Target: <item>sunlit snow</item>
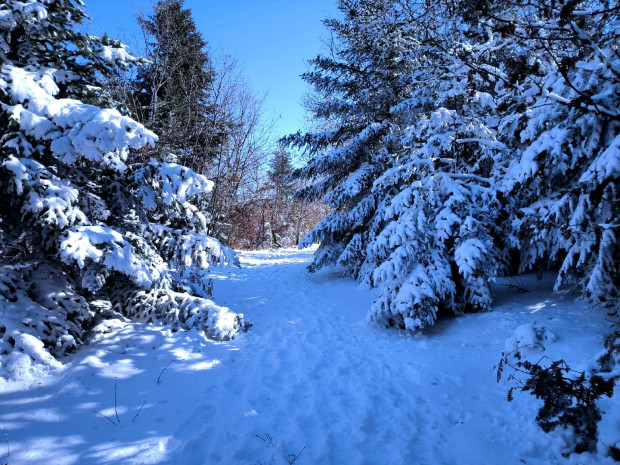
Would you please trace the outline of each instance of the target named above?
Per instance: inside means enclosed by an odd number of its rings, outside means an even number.
[[[67,359],[46,378],[33,377],[0,385],[0,463],[69,465],[78,464],[287,464],[295,455],[297,464],[518,464],[614,463],[598,455],[582,454],[566,461],[561,455],[567,437],[565,432],[543,433],[534,421],[539,403],[529,395],[516,393],[513,403],[506,402],[507,383],[497,383],[494,368],[504,350],[539,341],[550,359],[564,357],[575,369],[586,369],[609,327],[601,312],[583,313],[585,304],[568,294],[551,295],[552,278],[541,283],[529,277],[520,282],[532,292],[520,293],[500,279],[494,288],[495,308],[492,312],[441,321],[417,335],[372,326],[366,323],[366,310],[377,295],[331,269],[308,275],[306,268],[313,252],[286,251],[241,253],[241,268],[214,267],[214,296],[225,305],[244,311],[254,324],[250,331],[229,342],[211,342],[195,331],[174,333],[165,328],[120,321],[108,325],[108,335]],[[620,407],[606,397],[599,403],[605,414],[601,423],[601,441],[612,441],[620,421]],[[538,359],[544,350],[536,346],[530,352]]]

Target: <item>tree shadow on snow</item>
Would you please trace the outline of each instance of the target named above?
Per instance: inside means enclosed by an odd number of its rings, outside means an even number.
[[[125,323],[125,325],[63,360],[66,366],[53,381],[44,381],[0,392],[0,463],[20,464],[43,463],[55,464],[154,463],[166,462],[171,454],[181,443],[177,438],[178,422],[173,420],[180,414],[174,409],[195,404],[198,397],[204,399],[206,392],[221,383],[222,364],[234,362],[236,348],[229,343],[209,341],[195,331],[174,333],[169,330],[142,324]]]

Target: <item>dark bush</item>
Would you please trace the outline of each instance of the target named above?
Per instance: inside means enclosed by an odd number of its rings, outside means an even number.
[[[591,374],[572,370],[564,360],[553,361],[549,366],[540,365],[547,358],[543,356],[536,364],[522,359],[519,350],[502,354],[497,373],[498,383],[507,367],[513,370],[507,379],[515,382],[516,386],[510,387],[507,400],[512,401],[515,387],[523,392],[529,392],[537,398],[542,400],[543,404],[536,417],[536,421],[546,433],[561,427],[575,432],[575,443],[572,452],[580,453],[595,450],[598,434],[598,424],[601,419],[601,412],[595,402],[603,396],[612,397],[615,383],[620,376],[616,367],[620,354],[620,332],[615,332],[606,338],[605,345],[606,351],[597,361],[598,368]],[[614,452],[615,447],[611,447],[610,454],[616,459]]]

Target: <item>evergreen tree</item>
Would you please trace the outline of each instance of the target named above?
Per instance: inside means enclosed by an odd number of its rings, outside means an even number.
[[[268,172],[268,186],[271,192],[270,199],[270,227],[271,239],[273,246],[278,247],[283,246],[285,241],[290,246],[290,237],[292,224],[291,217],[293,204],[292,195],[294,191],[293,183],[289,178],[293,170],[290,155],[286,150],[281,149],[275,152],[270,164],[270,168]]]
[[[532,3],[522,7],[503,2],[407,2],[392,0],[341,0],[339,4],[344,19],[325,22],[334,35],[332,54],[313,60],[314,71],[304,77],[318,93],[312,111],[329,128],[325,132],[290,136],[286,141],[309,151],[314,157],[296,174],[312,183],[297,195],[325,199],[333,210],[307,237],[304,243],[321,243],[310,270],[340,262],[349,274],[383,290],[369,313],[370,321],[412,329],[432,324],[442,308],[455,312],[488,310],[491,304],[489,281],[495,276],[546,264],[560,271],[555,287],[581,281],[586,295],[605,300],[617,299],[618,249],[616,244],[618,157],[614,97],[618,90],[616,9],[605,7],[605,2]]]
[[[147,18],[141,18],[139,22],[147,41],[146,56],[148,63],[140,67],[134,86],[134,97],[137,103],[134,112],[138,120],[160,135],[159,151],[160,158],[172,152],[178,155],[181,162],[199,172],[204,172],[206,161],[214,157],[216,152],[223,143],[230,129],[230,122],[218,120],[215,116],[217,111],[211,94],[215,73],[207,49],[207,45],[197,29],[190,10],[184,8],[183,0],[160,0],[155,4],[153,14]]]
[[[488,309],[491,303],[488,278],[501,271],[506,256],[499,248],[503,216],[498,214],[500,207],[494,187],[494,179],[504,147],[496,141],[493,117],[486,116],[494,104],[486,90],[492,86],[489,77],[471,73],[458,55],[475,53],[461,32],[448,6],[438,3],[413,9],[407,2],[385,1],[340,2],[345,18],[344,22],[333,21],[326,23],[337,35],[341,63],[323,57],[314,61],[315,71],[306,77],[318,91],[329,90],[329,99],[320,102],[314,115],[327,119],[334,129],[329,132],[289,138],[296,145],[306,144],[318,155],[297,174],[317,180],[307,191],[324,196],[334,210],[310,234],[305,242],[321,242],[312,269],[334,262],[342,263],[351,275],[384,289],[368,316],[372,321],[414,329],[433,323],[439,309],[444,308],[457,312]],[[354,128],[351,123],[359,113],[362,124]],[[349,139],[336,139],[350,131]]]
[[[498,97],[506,108],[500,125],[502,139],[517,154],[501,183],[506,197],[514,201],[514,232],[521,254],[520,271],[535,268],[559,269],[556,286],[579,285],[585,295],[601,302],[617,302],[620,253],[618,245],[618,182],[620,171],[620,127],[617,122],[620,90],[620,59],[617,52],[620,43],[619,10],[605,1],[544,2],[540,0],[524,8],[485,6],[479,10],[480,22],[504,37],[504,46],[516,59],[505,64],[507,78],[497,89]]]
[[[130,152],[155,145],[156,135],[114,109],[103,109],[107,96],[96,86],[112,68],[129,64],[134,60],[121,43],[75,32],[84,16],[80,0],[8,1],[0,5],[0,191],[4,200],[0,207],[1,245],[0,304],[6,317],[0,324],[0,351],[10,354],[9,367],[35,361],[52,363],[49,352],[59,356],[79,347],[97,321],[115,311],[145,321],[165,321],[182,328],[197,326],[216,338],[231,338],[244,324],[243,319],[199,295],[191,295],[186,270],[207,268],[211,262],[234,262],[233,253],[205,234],[208,220],[195,204],[213,187],[211,181],[185,167],[171,163],[128,164]]]
[[[364,248],[377,231],[371,221],[385,193],[372,189],[374,181],[389,167],[397,149],[394,135],[399,129],[399,121],[390,115],[391,107],[405,99],[407,84],[402,78],[410,68],[410,63],[403,59],[408,39],[403,33],[395,2],[350,0],[338,2],[344,20],[326,20],[325,24],[335,36],[330,56],[319,56],[310,62],[315,69],[302,77],[315,88],[318,99],[311,109],[316,117],[324,122],[327,128],[324,132],[292,135],[284,140],[293,146],[304,149],[311,158],[306,166],[296,171],[296,176],[310,181],[309,185],[297,194],[299,199],[324,200],[334,210],[314,229],[301,244],[319,242],[320,246],[311,265],[311,271],[330,264],[341,263],[349,275],[358,277],[364,258]]]
[[[438,312],[444,309],[456,314],[466,311],[489,310],[491,303],[489,279],[501,273],[508,261],[505,233],[507,216],[495,183],[508,156],[505,146],[497,141],[497,121],[494,98],[488,93],[496,83],[495,74],[481,71],[492,68],[493,64],[479,60],[479,69],[468,67],[466,60],[472,56],[484,57],[484,50],[493,46],[484,39],[472,36],[454,14],[451,4],[437,2],[422,8],[408,10],[407,21],[414,46],[408,52],[408,57],[415,65],[407,77],[411,84],[408,98],[391,109],[394,114],[402,113],[407,125],[399,135],[402,149],[395,163],[375,183],[374,188],[389,193],[380,206],[376,220],[381,230],[365,250],[366,259],[363,271],[373,284],[382,286],[383,292],[368,314],[371,321],[412,329],[420,328],[435,321]]]

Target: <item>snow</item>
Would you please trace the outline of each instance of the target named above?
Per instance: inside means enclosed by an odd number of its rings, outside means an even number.
[[[471,238],[466,240],[455,248],[455,261],[462,275],[467,276],[474,274],[478,266],[477,263],[484,260],[485,253],[488,248],[483,242],[476,238]]]
[[[214,183],[203,176],[186,167],[177,164],[152,161],[142,169],[137,170],[134,176],[139,182],[150,176],[154,177],[154,182],[161,191],[162,201],[167,205],[177,202],[182,204],[187,202],[192,198],[209,192],[213,189]],[[148,209],[148,204],[154,202],[154,199],[149,202],[145,200],[145,205]],[[153,193],[148,197],[152,198]]]
[[[517,327],[512,335],[506,339],[504,350],[507,355],[513,355],[518,352],[521,355],[526,355],[544,352],[548,344],[557,341],[557,337],[554,333],[544,326],[538,323],[529,323]],[[534,312],[545,307],[539,304],[532,307]]]
[[[142,259],[136,252],[125,236],[110,227],[98,226],[80,226],[67,231],[66,235],[60,242],[60,252],[62,260],[67,263],[76,262],[81,269],[89,262],[102,262],[107,268],[116,270],[132,278],[139,286],[150,286],[161,277],[165,267],[162,261],[153,260],[154,264]]]
[[[593,162],[586,172],[581,177],[579,181],[585,183],[595,180],[601,183],[606,179],[616,177],[620,174],[620,136],[616,136],[613,141]]]
[[[4,110],[11,113],[14,120],[18,122],[23,133],[40,140],[52,140],[51,147],[52,153],[66,164],[73,164],[80,156],[95,163],[99,162],[117,171],[122,171],[126,168],[125,163],[131,149],[137,150],[148,145],[153,146],[157,140],[155,134],[147,130],[140,124],[112,109],[102,109],[70,99],[55,99],[58,89],[51,75],[57,70],[49,69],[31,71],[10,65],[3,65],[0,71],[0,87],[8,93],[14,105],[3,105]]]
[[[128,48],[125,44],[121,44],[120,48],[117,46],[113,47],[102,45],[101,56],[105,61],[112,63],[120,62],[128,63],[135,59],[129,52]]]
[[[40,308],[32,303],[24,305],[25,297],[20,295],[22,302],[16,303],[0,301],[0,324],[8,334],[13,336],[13,350],[8,351],[4,341],[0,339],[4,354],[0,360],[0,394],[11,389],[12,382],[7,379],[19,380],[19,387],[27,389],[40,380],[45,378],[61,369],[62,365],[47,352],[42,341],[32,335],[23,332],[23,322],[29,322],[40,320]]]
[[[550,293],[553,278],[540,283],[529,277],[519,284],[531,291],[520,295],[509,280],[498,280],[494,287],[495,311],[439,321],[420,335],[367,325],[366,310],[376,298],[376,291],[362,288],[333,267],[309,275],[306,270],[313,251],[282,250],[273,252],[241,252],[241,268],[213,267],[208,275],[214,280],[214,299],[247,316],[255,326],[231,342],[212,342],[196,331],[172,333],[171,329],[112,319],[97,329],[107,333],[51,370],[51,378],[27,372],[21,381],[0,381],[0,463],[24,464],[285,464],[324,464],[611,464],[613,459],[596,454],[561,456],[568,433],[559,431],[544,435],[534,420],[539,403],[532,396],[517,392],[512,403],[506,402],[508,383],[497,383],[495,368],[504,350],[515,345],[539,340],[550,360],[564,358],[574,369],[586,369],[602,347],[602,339],[609,329],[604,312],[592,309],[569,293]],[[616,399],[602,399],[601,438],[609,445],[619,440],[620,410]]]
[[[23,193],[23,182],[29,179],[28,172],[27,163],[31,164],[30,169],[44,168],[44,166],[33,160],[29,160],[25,159],[21,160],[11,155],[2,163],[2,166],[13,173],[17,194],[20,195]]]

